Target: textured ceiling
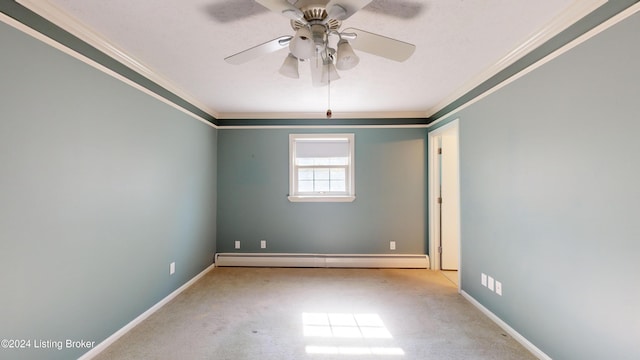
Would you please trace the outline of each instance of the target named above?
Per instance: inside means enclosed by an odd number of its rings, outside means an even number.
[[[225,62],[225,57],[280,36],[294,34],[288,19],[265,8],[251,0],[183,0],[179,1],[137,0],[48,0],[51,4],[150,69],[180,94],[217,118],[304,118],[323,117],[328,105],[328,87],[312,87],[308,68],[301,66],[299,80],[282,77],[278,71],[287,53],[287,48],[241,65],[232,65]],[[360,63],[355,69],[340,72],[341,79],[331,83],[330,103],[335,117],[427,117],[494,73],[500,61],[541,32],[576,10],[579,0],[444,0],[410,1],[373,0],[370,4],[343,22],[341,29],[353,27],[416,44],[416,52],[403,64],[359,51]]]

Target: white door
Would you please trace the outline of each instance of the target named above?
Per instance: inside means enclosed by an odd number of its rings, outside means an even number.
[[[458,183],[459,179],[458,154],[458,141],[456,129],[451,129],[442,133],[440,141],[441,146],[440,157],[440,177],[441,227],[440,231],[441,239],[441,269],[446,270],[458,270],[459,264],[459,213],[458,209],[459,203],[459,196]]]

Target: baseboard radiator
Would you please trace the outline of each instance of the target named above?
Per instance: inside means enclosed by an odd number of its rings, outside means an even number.
[[[321,268],[406,268],[429,269],[429,260],[428,255],[420,254],[404,254],[400,255],[392,254],[302,254],[280,253],[217,253],[215,257],[215,266],[220,267],[296,267]]]

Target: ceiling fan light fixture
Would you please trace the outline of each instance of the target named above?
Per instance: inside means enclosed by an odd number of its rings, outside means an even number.
[[[298,63],[298,59],[293,55],[290,52],[285,59],[279,71],[280,74],[287,77],[295,79],[299,79]]]
[[[309,59],[313,57],[315,53],[315,46],[312,37],[311,31],[306,27],[302,27],[297,30],[295,35],[289,44],[290,51],[296,58],[301,59]]]
[[[407,60],[415,50],[415,45],[355,28],[349,28],[342,32],[338,31],[344,21],[371,2],[371,0],[254,0],[259,4],[291,20],[290,25],[295,32],[294,36],[288,35],[279,37],[230,56],[223,59],[228,63],[238,65],[288,46],[290,53],[284,60],[279,70],[280,74],[295,79],[299,78],[299,62],[310,63],[312,86],[330,86],[331,81],[341,79],[337,71],[350,70],[359,64],[359,57],[353,50],[351,43],[360,51],[400,62]]]
[[[350,45],[347,40],[342,39],[338,42],[337,51],[337,58],[336,65],[337,69],[342,70],[348,70],[354,68],[359,62],[359,57],[355,53]]]

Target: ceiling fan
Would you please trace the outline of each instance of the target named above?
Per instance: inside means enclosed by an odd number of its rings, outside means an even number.
[[[245,50],[225,58],[225,62],[238,65],[283,48],[288,47],[289,53],[279,71],[282,75],[292,78],[299,78],[298,66],[299,62],[310,62],[312,83],[317,86],[327,85],[331,81],[339,79],[338,71],[353,69],[360,61],[353,49],[401,62],[409,58],[415,50],[415,45],[351,27],[339,32],[342,22],[370,3],[373,0],[254,0],[258,3],[270,10],[289,18],[295,34],[282,36]]]

